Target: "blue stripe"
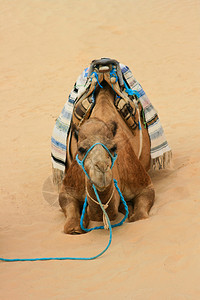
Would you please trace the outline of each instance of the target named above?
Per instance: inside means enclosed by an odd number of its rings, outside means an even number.
[[[59,119],[57,119],[55,127],[60,130],[64,132],[62,133],[67,133],[69,129],[69,125],[67,124],[66,124],[60,120],[60,116]]]
[[[66,151],[66,146],[61,143],[57,141],[52,137],[51,136],[51,141],[53,144],[61,149]]]
[[[87,77],[88,76],[88,72],[89,68],[88,66],[84,71],[85,72],[84,77]]]
[[[63,117],[69,120],[71,119],[72,115],[73,114],[65,109],[67,108],[64,107],[61,113]]]
[[[155,109],[154,108],[152,105],[153,104],[149,104],[149,105],[145,107],[145,114],[150,112]],[[155,114],[156,116],[156,113]]]
[[[143,89],[142,89],[139,91],[138,92],[140,96],[141,97],[145,95],[145,93]]]
[[[68,102],[74,104],[75,100],[76,99],[71,98],[69,94]]]
[[[164,132],[162,127],[159,128],[159,129],[154,132],[150,134],[150,138],[151,140],[156,139],[161,136],[163,136]]]
[[[130,69],[126,66],[125,66],[121,68],[122,73],[124,73],[128,71],[130,71]]]

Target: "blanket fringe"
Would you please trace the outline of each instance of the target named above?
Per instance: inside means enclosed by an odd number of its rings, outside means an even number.
[[[162,155],[156,158],[152,159],[151,160],[151,169],[154,170],[158,170],[171,168],[172,155],[172,151],[171,150],[167,152],[166,152]]]

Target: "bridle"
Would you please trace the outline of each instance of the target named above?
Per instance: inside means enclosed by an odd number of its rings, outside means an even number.
[[[114,163],[117,158],[117,154],[115,153],[114,152],[114,157],[109,150],[104,144],[100,143],[95,143],[88,149],[83,159],[81,161],[78,157],[78,153],[76,156],[76,160],[78,163],[82,168],[88,179],[91,181],[94,192],[97,199],[97,201],[91,197],[88,193],[86,184],[86,195],[82,213],[81,220],[81,228],[86,231],[90,231],[90,229],[84,228],[83,224],[83,220],[87,203],[87,195],[89,196],[91,200],[97,204],[99,204],[103,212],[103,219],[104,227],[100,226],[97,228],[103,228],[108,229],[111,227],[115,227],[120,225],[124,222],[128,215],[128,208],[124,199],[117,185],[117,181],[113,178],[114,185],[116,188],[125,207],[126,213],[125,217],[123,219],[120,223],[114,225],[110,225],[110,222],[106,212],[106,210],[114,194],[114,187],[110,197],[106,204],[102,204],[102,203],[98,194],[96,187],[92,181],[84,166],[84,163],[89,153],[96,145],[100,145],[107,151],[111,158],[111,170],[113,167]]]
[[[78,157],[78,153],[76,156],[76,160],[78,163],[82,168],[88,179],[92,182],[92,181],[88,174],[86,170],[85,171],[84,163],[89,153],[96,145],[100,145],[107,151],[111,158],[111,165],[110,169],[112,169],[113,166],[116,159],[117,159],[117,155],[118,154],[114,153],[114,157],[111,153],[107,147],[103,144],[99,142],[98,142],[94,144],[87,150],[87,151],[83,159],[81,161]]]

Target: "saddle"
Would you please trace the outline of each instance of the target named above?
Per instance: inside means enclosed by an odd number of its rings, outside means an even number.
[[[71,139],[73,131],[78,131],[83,122],[87,120],[90,116],[93,109],[95,105],[95,101],[94,92],[98,84],[102,88],[101,83],[105,80],[115,92],[114,104],[117,110],[127,125],[131,130],[134,136],[136,128],[140,126],[139,123],[139,116],[136,112],[140,113],[141,109],[141,105],[137,100],[137,96],[129,89],[126,81],[121,71],[120,67],[119,62],[113,59],[103,58],[99,60],[93,60],[90,65],[88,72],[85,93],[75,100],[73,111],[72,118],[70,126],[69,134],[67,138],[67,146],[71,161],[72,160],[71,145]]]
[[[115,92],[115,97],[114,104],[116,108],[126,123],[131,129],[133,131],[138,127],[138,121],[136,115],[136,111],[138,107],[137,96],[135,95],[129,95],[126,91],[125,84],[127,87],[127,83],[126,83],[120,68],[119,62],[115,60],[107,58],[103,58],[99,60],[93,60],[89,68],[86,85],[89,85],[85,93],[78,99],[76,101],[74,105],[72,120],[72,127],[79,129],[82,123],[90,117],[93,108],[95,104],[95,100],[93,94],[98,84],[101,87],[102,80],[106,81]]]

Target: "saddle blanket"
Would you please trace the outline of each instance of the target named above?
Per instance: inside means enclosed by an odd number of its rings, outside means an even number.
[[[130,88],[135,92],[137,92],[137,97],[143,107],[144,115],[151,143],[151,169],[164,169],[168,167],[170,163],[171,157],[171,149],[167,141],[161,124],[157,113],[138,81],[134,78],[132,73],[128,67],[120,63],[120,67],[123,75]],[[54,127],[51,139],[51,156],[53,168],[53,171],[58,170],[64,175],[65,170],[66,152],[66,142],[71,121],[72,117],[73,109],[75,101],[81,97],[85,93],[88,86],[88,82],[87,77],[89,68],[86,68],[78,78],[67,100],[61,113],[57,119]]]

